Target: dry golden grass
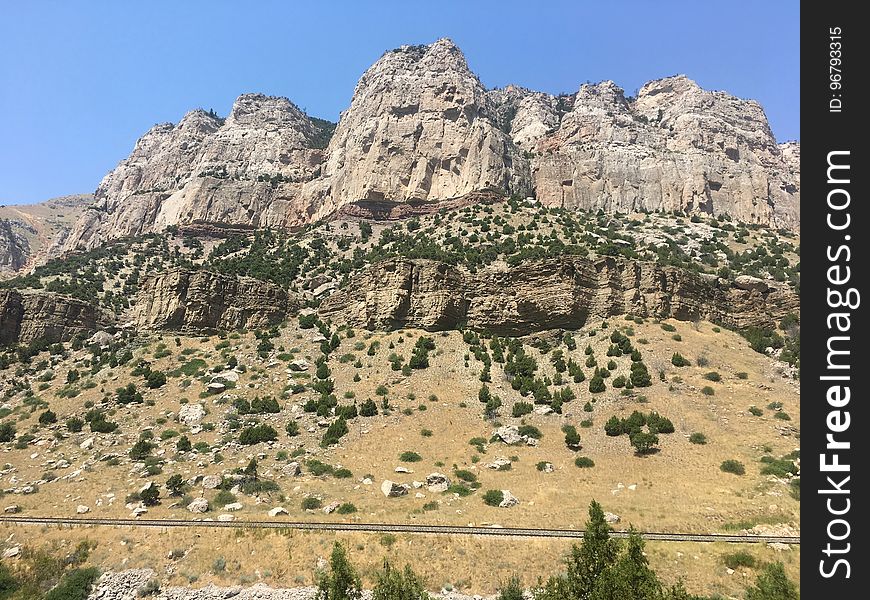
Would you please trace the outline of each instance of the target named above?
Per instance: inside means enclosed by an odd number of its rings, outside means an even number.
[[[261,582],[276,588],[313,585],[319,559],[327,559],[334,541],[344,544],[351,560],[362,575],[365,587],[371,587],[385,558],[398,565],[410,564],[433,592],[446,585],[467,593],[492,594],[513,574],[519,575],[525,586],[532,586],[563,568],[562,559],[572,544],[564,540],[477,538],[453,536],[396,535],[391,539],[379,534],[283,531],[277,530],[217,530],[141,529],[126,527],[74,527],[0,526],[2,537],[61,554],[72,551],[82,539],[97,542],[88,562],[106,570],[152,568],[163,586],[246,585]],[[798,580],[800,553],[798,547],[780,553],[760,545],[649,542],[645,548],[651,565],[668,585],[682,579],[690,592],[740,597],[744,588],[754,580],[757,569],[740,569],[729,576],[722,556],[742,550],[752,553],[760,563],[782,561],[790,578]],[[224,570],[215,570],[219,558],[226,564]],[[174,550],[183,558],[169,558]]]
[[[110,418],[121,423],[121,435],[96,434],[98,456],[120,455],[119,463],[113,467],[77,446],[92,434],[86,431],[54,441],[48,428],[36,428],[37,441],[22,450],[4,443],[2,461],[13,466],[0,483],[4,489],[42,478],[48,459],[67,459],[72,467],[50,472],[62,478],[42,485],[35,495],[6,495],[5,504],[20,504],[25,515],[73,516],[79,503],[90,507],[92,516],[127,517],[123,499],[150,479],[132,467],[126,453],[144,427],[153,427],[159,446],[155,454],[168,461],[154,480],[162,485],[169,475],[221,474],[243,465],[260,453],[260,474],[278,481],[282,491],[258,498],[238,495],[245,508],[236,514],[237,519],[264,519],[270,507],[285,506],[292,520],[312,520],[563,527],[582,528],[592,498],[623,518],[619,526],[651,531],[706,532],[725,530],[729,524],[787,524],[799,530],[799,503],[789,496],[787,483],[760,474],[759,458],[767,452],[779,457],[797,448],[800,419],[798,382],[782,377],[775,361],[753,352],[742,337],[708,324],[671,321],[681,341],[652,321],[637,324],[615,317],[593,337],[586,335],[592,326],[576,333],[575,361],[585,363],[584,347],[590,342],[602,367],[612,329],[632,325],[633,343],[642,353],[655,382],[627,399],[611,388],[593,396],[586,382],[570,385],[579,397],[563,406],[564,415],[528,415],[523,420],[544,432],[537,448],[490,443],[483,455],[467,442],[472,437],[490,438],[496,424],[484,421],[477,396],[481,363],[463,361],[468,350],[459,333],[433,334],[438,349],[430,355],[430,368],[405,377],[391,369],[387,358],[392,351],[409,358],[419,331],[364,334],[344,340],[330,362],[340,403],[351,403],[342,394],[352,390],[358,403],[374,395],[379,384],[388,386],[392,414],[353,420],[341,445],[324,450],[317,446],[323,431],[305,432],[317,419],[292,409],[309,394],[290,396],[279,415],[262,417],[279,431],[279,441],[270,445],[222,447],[223,462],[214,464],[210,454],[176,462],[175,437],[160,442],[159,433],[170,428],[213,446],[221,444],[223,419],[231,404],[214,404],[215,397],[199,399],[204,382],[174,378],[161,390],[144,390],[142,379],[129,376],[129,366],[97,373],[96,386],[73,398],[56,398],[70,364],[55,366],[56,379],[36,395],[49,402],[60,419],[55,429],[65,432],[64,421],[132,379],[142,389],[149,404],[121,407],[111,402]],[[568,543],[400,536],[403,552],[434,586],[446,582],[459,556],[483,566],[461,570],[473,591],[491,590],[514,569],[532,574],[526,583],[551,572]],[[664,567],[665,578],[684,575],[691,588],[700,591],[734,590],[740,575],[721,576],[710,561],[732,546],[686,545],[681,558],[674,553],[681,545],[649,544],[650,558]],[[635,456],[626,436],[606,437],[602,426],[611,415],[627,416],[634,410],[657,411],[674,422],[676,433],[660,436],[660,452],[646,457]],[[436,470],[453,476],[456,467],[477,473],[482,490],[463,498],[420,490],[425,497],[384,498],[379,488],[384,479],[410,483]],[[231,350],[249,370],[231,393],[243,397],[280,393],[287,381],[284,362],[271,366],[255,357],[253,334],[230,338]],[[155,341],[135,353],[152,361],[152,368],[169,371],[197,356],[211,367],[222,362],[215,338],[180,338],[178,347],[170,334],[162,339],[173,355],[154,360]],[[291,533],[293,554],[281,567],[264,559],[260,573],[308,573],[317,556],[326,555],[334,535]],[[350,480],[304,475],[293,479],[281,475],[278,451],[291,453],[303,447],[310,457],[352,470]],[[248,533],[221,547],[224,533],[197,531],[196,552],[185,562],[190,573],[206,579],[215,548],[240,548],[259,535],[285,543],[288,537]],[[157,536],[129,530],[124,533],[144,545],[161,542],[160,551],[131,553],[128,560],[159,560],[191,533],[169,530]],[[193,435],[174,420],[183,400],[204,403],[217,429]],[[319,344],[308,340],[314,330],[300,331],[291,324],[273,342],[298,357],[317,358]],[[375,535],[343,535],[362,564],[378,565],[383,555]],[[505,401],[498,420],[504,424],[522,422],[510,416],[510,408],[519,397],[493,363],[491,390]],[[301,509],[301,501],[309,495],[355,504],[359,512],[345,516]],[[486,506],[480,497],[486,489],[508,489],[521,500],[519,506],[506,510]],[[150,518],[190,518],[185,506],[164,495],[161,505],[148,509]],[[583,444],[579,454],[567,449],[561,427],[565,422],[577,426]],[[35,424],[37,415],[21,407],[14,414],[20,434]],[[746,476],[734,476],[718,469],[724,459],[738,459],[746,465]],[[483,466],[497,456],[515,457],[511,471],[497,472]],[[284,422],[298,416],[304,434],[290,439],[284,432]],[[376,357],[354,349],[355,342],[381,341]],[[669,359],[677,351],[692,361],[692,367],[675,368]],[[791,421],[775,419],[769,403],[781,402]],[[397,458],[405,449],[421,454],[422,462],[403,463]],[[547,375],[555,374],[549,360],[527,346]],[[573,464],[577,454],[593,458],[595,467],[581,470]],[[363,361],[361,370],[337,359],[350,352]],[[693,431],[706,434],[707,445],[692,445],[687,438]],[[556,471],[546,475],[535,468],[537,461],[551,461]],[[630,358],[620,357],[614,376],[628,373]],[[192,489],[189,495],[213,499],[217,490]],[[105,554],[106,567],[117,568],[117,548]],[[752,416],[747,409],[754,404],[765,411],[761,417]],[[705,372],[719,372],[721,382],[706,381]],[[785,554],[793,571],[798,568],[794,552]],[[583,412],[585,401],[595,399],[593,413]],[[414,471],[406,475],[393,472],[400,464]],[[235,577],[253,574],[247,562]],[[92,530],[101,538],[121,530]],[[373,486],[360,483],[364,475],[373,475]],[[707,384],[716,390],[712,397],[700,391]],[[580,420],[593,419],[592,428],[579,427]],[[701,355],[710,361],[705,367],[696,366]],[[180,564],[171,577],[180,582]]]

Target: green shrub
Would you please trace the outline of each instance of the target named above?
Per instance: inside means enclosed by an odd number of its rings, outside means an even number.
[[[657,447],[659,440],[657,434],[639,431],[630,435],[630,442],[638,454],[642,455],[652,453]]]
[[[314,510],[322,508],[322,499],[312,496],[304,498],[301,504],[303,510]]]
[[[469,483],[473,483],[477,481],[477,478],[476,474],[468,470],[457,470],[453,472],[457,478],[461,480]]]
[[[723,555],[723,561],[726,566],[731,569],[735,569],[742,567],[752,568],[756,566],[756,560],[753,555],[745,551],[740,551]]]
[[[274,428],[267,424],[260,424],[244,429],[239,436],[239,442],[243,445],[253,445],[258,443],[277,440],[277,433]]]
[[[354,504],[350,503],[342,503],[336,510],[337,514],[349,514],[357,512],[357,508]]]
[[[519,425],[518,432],[521,436],[525,436],[536,439],[541,439],[543,436],[542,432],[536,427],[532,425]]]
[[[755,416],[762,416],[763,412],[763,410],[755,406],[751,406],[748,410],[749,413]]]
[[[716,382],[720,382],[721,380],[721,376],[718,372],[712,371],[712,372],[705,373],[704,378],[710,381]]]
[[[583,456],[578,456],[574,461],[576,466],[580,468],[589,468],[594,467],[595,463],[591,458]]]
[[[733,459],[729,459],[720,464],[720,470],[724,472],[739,475],[745,475],[745,468],[742,462]]]
[[[671,361],[674,366],[679,367],[685,367],[691,365],[690,361],[677,352],[672,355]]]
[[[490,506],[499,506],[504,499],[504,493],[500,490],[488,490],[483,496],[484,503]]]
[[[518,401],[513,405],[512,412],[512,416],[518,418],[531,413],[533,410],[533,405],[530,403],[522,401]]]
[[[455,483],[450,485],[445,493],[450,494],[455,494],[461,497],[465,497],[471,495],[474,491],[467,486],[460,484]]]
[[[66,573],[57,585],[45,594],[44,600],[86,600],[90,593],[92,587],[99,575],[99,571],[94,567],[88,568],[77,568]]]
[[[422,457],[418,453],[411,451],[404,451],[399,455],[399,460],[403,462],[418,462],[422,460]]]
[[[707,440],[705,434],[699,432],[695,432],[690,435],[689,439],[690,443],[701,445],[707,444]]]

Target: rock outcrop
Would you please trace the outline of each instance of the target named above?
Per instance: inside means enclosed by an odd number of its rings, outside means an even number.
[[[495,107],[476,75],[471,72],[461,51],[449,39],[442,39],[428,46],[403,46],[384,54],[358,81],[350,107],[343,114],[330,144],[320,184],[323,205],[319,213],[326,214],[348,203],[360,200],[416,201],[453,198],[472,192],[491,188],[522,193],[530,190],[529,163],[497,124]]]
[[[251,278],[230,276],[207,271],[176,268],[171,270],[146,277],[140,286],[140,292],[132,310],[133,320],[139,327],[183,331],[194,331],[212,328],[218,329],[263,328],[279,323],[298,307],[294,296],[275,284]]]
[[[799,228],[799,147],[795,142],[778,146],[759,103],[703,89],[683,75],[649,82],[631,99],[612,81],[582,85],[576,94],[556,96],[515,87],[487,91],[469,68],[461,51],[447,38],[425,46],[403,46],[384,54],[358,81],[351,103],[333,132],[331,123],[308,117],[287,99],[250,94],[239,97],[226,120],[197,109],[176,124],[157,125],[141,137],[131,154],[98,185],[95,204],[80,218],[60,249],[65,251],[94,248],[109,239],[156,231],[172,226],[295,227],[332,215],[369,210],[403,216],[391,203],[417,205],[459,198],[485,190],[524,195],[534,193],[545,206],[618,212],[657,210],[729,215],[742,221],[792,229]]]
[[[78,335],[85,336],[112,323],[113,317],[89,303],[78,299],[49,292],[37,291],[18,291],[14,289],[0,289],[0,344],[28,343],[36,341],[51,343],[67,341]]]
[[[64,250],[90,249],[109,239],[163,230],[172,225],[216,223],[257,227],[288,227],[309,221],[308,206],[300,203],[301,186],[319,173],[323,141],[332,124],[310,118],[285,98],[247,94],[238,98],[226,120],[201,110],[190,111],[177,125],[163,124],[155,126],[139,139],[132,153],[102,180],[95,194],[96,202],[78,221],[64,244]]]
[[[626,313],[664,318],[669,317],[686,320],[701,318],[740,328],[751,326],[771,326],[784,315],[799,309],[799,297],[784,284],[768,283],[766,289],[743,289],[726,280],[673,267],[615,258],[588,259],[577,256],[523,262],[512,268],[494,265],[471,273],[437,261],[392,259],[370,266],[347,286],[326,299],[319,309],[320,315],[369,329],[414,327],[432,330],[451,330],[461,323],[500,335],[523,335],[546,329],[577,329],[590,320]]]
[[[30,248],[28,240],[13,227],[13,223],[6,219],[0,219],[0,273],[13,273],[22,269],[26,263]]]
[[[684,75],[649,82],[639,90],[637,99],[626,98],[622,90],[612,82],[583,85],[575,96],[572,109],[564,115],[554,133],[536,140],[536,157],[533,161],[533,180],[537,197],[544,205],[614,212],[673,210],[730,216],[741,221],[794,229],[799,226],[799,177],[794,176],[793,148],[785,152],[777,145],[761,106],[757,102],[738,99],[725,93],[704,90]]]

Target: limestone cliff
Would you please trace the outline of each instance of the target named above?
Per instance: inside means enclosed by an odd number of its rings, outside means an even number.
[[[114,317],[85,301],[48,292],[22,292],[12,289],[0,289],[0,344],[29,343],[35,341],[44,341],[50,343],[68,341],[79,334],[86,335],[113,322]]]
[[[251,278],[230,276],[206,271],[177,268],[166,272],[148,276],[141,282],[139,294],[132,308],[132,317],[135,324],[143,328],[185,331],[194,331],[212,328],[216,329],[263,328],[279,323],[298,307],[295,297],[276,285]]]
[[[533,172],[534,186],[538,199],[546,205],[614,212],[676,210],[730,216],[741,221],[794,229],[799,226],[799,179],[793,175],[793,164],[777,144],[759,103],[741,100],[725,93],[705,91],[685,76],[676,76],[644,84],[635,99],[628,99],[613,82],[583,85],[554,133],[537,140]]]
[[[320,214],[327,214],[347,203],[362,200],[389,200],[394,201],[446,199],[489,188],[521,193],[530,191],[529,166],[507,134],[498,128],[495,106],[477,77],[470,70],[461,51],[450,40],[442,39],[428,46],[404,46],[384,54],[359,80],[349,109],[343,114],[329,147],[319,191],[323,196]]]
[[[558,328],[574,329],[583,326],[589,320],[627,313],[643,316],[684,319],[703,318],[739,328],[750,326],[772,326],[785,314],[799,310],[799,299],[789,288],[757,280],[739,285],[714,277],[648,263],[609,258],[591,260],[576,256],[536,261],[527,261],[510,268],[495,265],[470,273],[437,261],[393,259],[369,267],[346,287],[325,300],[319,309],[320,315],[370,329],[416,327],[432,330],[451,329],[462,323],[501,335],[523,335],[537,331]]]
[[[200,110],[189,113],[177,124],[156,125],[138,141],[131,155],[103,179],[96,192],[96,203],[78,221],[60,250],[90,249],[114,238],[161,230],[173,225],[214,224],[260,228],[300,226],[341,212],[344,207],[359,202],[416,204],[449,200],[490,189],[502,194],[534,194],[546,206],[617,212],[665,210],[728,216],[746,222],[798,230],[800,211],[799,145],[777,144],[759,103],[704,89],[683,75],[649,82],[631,99],[612,81],[582,85],[576,93],[557,96],[513,86],[487,91],[452,41],[443,38],[427,46],[403,46],[384,54],[359,80],[351,102],[331,136],[331,124],[308,117],[288,100],[251,94],[240,96],[226,120]]]
[[[324,122],[314,122],[287,99],[248,94],[238,97],[227,120],[201,110],[188,113],[177,125],[165,124],[155,126],[138,141],[131,155],[103,179],[95,193],[96,203],[79,220],[63,246],[63,250],[90,249],[109,239],[162,230],[171,225],[198,223],[240,224],[257,227],[285,227],[309,221],[308,207],[299,203],[302,184],[319,173]]]

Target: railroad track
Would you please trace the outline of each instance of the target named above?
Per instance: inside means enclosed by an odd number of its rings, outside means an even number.
[[[96,518],[84,517],[69,518],[47,517],[0,516],[0,523],[30,525],[85,526],[120,526],[161,528],[178,527],[291,529],[321,531],[349,531],[424,534],[553,538],[583,538],[583,530],[500,527],[362,523],[340,523],[281,521],[226,521],[204,520]],[[774,536],[709,533],[703,534],[656,532],[638,532],[645,540],[666,541],[748,543],[780,543],[792,545],[800,545],[800,536]],[[630,533],[626,531],[612,531],[611,536],[625,539]]]

